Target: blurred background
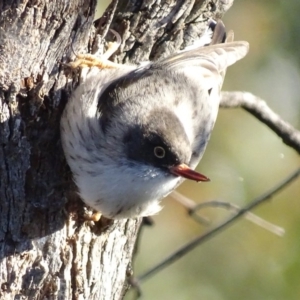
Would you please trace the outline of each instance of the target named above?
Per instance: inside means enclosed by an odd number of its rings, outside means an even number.
[[[233,300],[237,299],[250,300],[300,300],[300,182],[299,178],[272,199],[253,211],[257,215],[285,229],[286,233],[283,237],[279,237],[253,224],[245,219],[241,219],[164,270],[142,283],[143,299],[170,299]],[[300,129],[300,0],[236,0],[223,19],[227,28],[235,30],[235,40],[247,40],[250,44],[250,52],[247,57],[229,69],[223,90],[238,90],[251,92],[267,101],[268,105],[284,119],[289,122],[296,128]],[[198,169],[211,179],[210,183],[197,184],[193,182],[185,182],[178,190],[198,203],[213,200],[228,201],[242,207],[281,181],[299,166],[300,159],[296,152],[283,144],[273,132],[246,112],[237,110],[221,110],[210,142]],[[183,207],[171,198],[163,200],[164,208],[160,214],[154,217],[155,226],[144,228],[138,254],[134,264],[135,275],[139,275],[187,242],[216,225],[229,216],[229,212],[216,208],[205,209],[201,213],[212,221],[209,228],[198,224],[189,217]],[[107,5],[102,0],[97,14],[99,16]],[[134,299],[131,291],[126,297],[127,300]]]

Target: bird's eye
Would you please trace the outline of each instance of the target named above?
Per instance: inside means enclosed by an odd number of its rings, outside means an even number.
[[[154,149],[154,155],[158,158],[164,158],[165,156],[165,150],[164,148],[160,146],[156,146]]]

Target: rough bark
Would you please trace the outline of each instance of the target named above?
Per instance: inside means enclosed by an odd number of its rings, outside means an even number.
[[[135,62],[159,58],[191,43],[203,32],[209,18],[220,17],[231,5],[233,1],[215,0],[208,1],[186,0],[153,0],[115,1],[102,19],[96,22],[97,28],[93,27],[96,0],[71,0],[67,1],[31,0],[0,1],[0,225],[0,299],[120,299],[127,289],[126,275],[130,265],[135,241],[141,220],[103,221],[97,223],[87,222],[84,217],[85,207],[78,197],[60,145],[59,126],[60,117],[69,95],[76,84],[76,77],[67,73],[64,64],[74,57],[74,52],[82,53],[102,46],[110,25],[121,34],[123,41],[119,52],[115,59],[120,62]],[[95,32],[103,36],[96,48]]]

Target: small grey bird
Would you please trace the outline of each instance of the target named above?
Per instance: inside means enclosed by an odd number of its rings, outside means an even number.
[[[84,82],[75,90],[64,111],[61,121],[61,139],[66,158],[71,170],[80,195],[84,202],[108,218],[131,218],[152,215],[160,210],[160,201],[177,187],[185,178],[197,181],[209,181],[207,177],[193,170],[201,159],[211,134],[217,116],[221,88],[226,68],[245,56],[249,46],[247,42],[228,42],[214,45],[194,47],[156,62],[151,62],[143,66],[113,65],[109,68],[92,68]],[[222,22],[218,22],[215,26],[212,43],[224,42],[224,27]]]

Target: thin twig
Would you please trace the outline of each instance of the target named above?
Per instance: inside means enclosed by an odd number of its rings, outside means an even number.
[[[241,107],[250,113],[266,125],[275,132],[278,136],[282,138],[283,142],[294,149],[300,154],[300,132],[293,127],[293,126],[281,119],[282,118],[269,108],[265,101],[254,95],[248,92],[234,91],[236,92],[222,92],[221,96],[221,100],[220,107],[225,108],[234,108]]]
[[[216,200],[204,202],[199,204],[190,199],[176,191],[174,191],[170,196],[186,208],[188,212],[193,218],[193,219],[202,224],[206,225],[210,224],[208,220],[197,214],[198,211],[206,207],[212,207],[223,208],[231,211],[235,213],[241,210],[241,208],[233,203],[222,201]],[[267,221],[263,219],[251,212],[244,213],[245,218],[255,224],[279,236],[283,236],[286,231],[282,228]]]
[[[207,226],[211,224],[210,220],[207,217],[203,216],[199,216],[196,212],[197,203],[195,202],[191,199],[187,197],[176,191],[173,191],[169,196],[185,207],[188,213],[194,220],[203,225]]]
[[[196,238],[176,251],[157,265],[147,271],[143,274],[137,278],[137,282],[141,282],[145,280],[159,271],[163,269],[183,256],[192,250],[197,246],[201,244],[230,225],[239,218],[250,211],[252,209],[258,206],[275,195],[277,193],[297,178],[300,174],[300,168],[299,168],[284,180],[275,186],[269,191],[262,195],[258,197],[253,201],[242,209],[241,209],[234,215],[228,219],[223,222],[219,225],[206,233]]]

